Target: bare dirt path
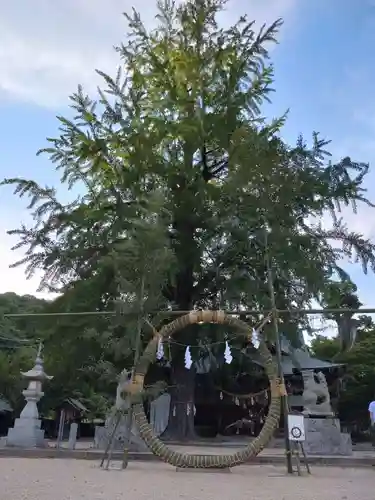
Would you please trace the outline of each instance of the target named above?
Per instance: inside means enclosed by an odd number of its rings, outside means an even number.
[[[287,477],[283,468],[271,466],[247,466],[234,468],[231,474],[187,471],[177,472],[172,468],[162,463],[131,463],[126,471],[111,470],[107,471],[100,470],[98,462],[91,461],[3,458],[0,463],[0,496],[1,500],[156,500],[215,500],[219,499],[240,500],[333,500],[374,500],[375,482],[375,468],[347,469],[315,467],[311,477]]]

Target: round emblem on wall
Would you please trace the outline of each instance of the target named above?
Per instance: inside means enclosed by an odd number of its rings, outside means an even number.
[[[301,437],[302,436],[302,432],[300,428],[298,427],[293,427],[291,430],[291,435],[295,438],[297,439]]]

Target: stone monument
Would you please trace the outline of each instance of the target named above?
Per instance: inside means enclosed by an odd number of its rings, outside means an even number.
[[[129,426],[126,414],[125,413],[129,408],[129,404],[127,400],[122,398],[122,394],[127,384],[131,383],[129,376],[130,375],[125,368],[120,374],[116,391],[116,400],[114,408],[110,415],[107,418],[104,426],[96,426],[94,440],[94,448],[101,449],[105,449],[114,430],[116,423],[118,412],[123,412],[111,446],[113,451],[123,451],[124,449],[125,442],[129,442],[129,450],[134,451],[144,451],[148,449],[139,435],[133,419],[131,424],[130,435],[129,434]]]
[[[303,411],[304,415],[325,416],[334,416],[331,405],[329,391],[325,376],[321,371],[316,373],[312,370],[303,370],[302,373],[304,385],[304,389],[302,397],[304,410]]]
[[[302,396],[304,408],[303,414],[305,415],[305,430],[306,440],[304,444],[307,455],[352,455],[352,444],[350,435],[346,433],[341,433],[340,421],[335,416],[331,406],[329,391],[325,376],[322,372],[315,373],[313,370],[302,370],[302,374],[304,383],[304,391]]]
[[[41,422],[39,415],[37,404],[43,396],[42,387],[42,383],[46,380],[50,380],[54,377],[49,376],[44,372],[43,363],[41,355],[42,349],[42,345],[40,343],[34,367],[27,372],[20,372],[28,382],[28,387],[22,393],[26,399],[26,404],[19,417],[15,421],[14,427],[9,429],[6,441],[6,446],[15,447],[28,448],[45,447],[44,434],[44,430],[41,429]]]

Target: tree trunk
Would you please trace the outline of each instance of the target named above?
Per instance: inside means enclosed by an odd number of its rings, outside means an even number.
[[[181,441],[193,440],[195,438],[194,425],[195,368],[186,369],[184,361],[186,346],[190,344],[192,336],[194,337],[194,325],[174,334],[173,339],[176,343],[171,345],[171,353],[171,401],[168,427],[161,437],[166,440]],[[188,209],[181,211],[180,217],[176,215],[174,226],[175,233],[173,244],[178,264],[178,269],[172,299],[177,309],[182,310],[189,310],[193,307],[194,299],[194,270],[200,257],[200,253],[195,241],[195,225],[185,214],[189,214]],[[180,184],[183,185],[183,179]]]
[[[195,439],[194,422],[194,403],[195,381],[195,371],[193,368],[189,370],[185,368],[183,363],[177,361],[177,363],[172,364],[171,371],[171,381],[172,387],[170,391],[171,399],[169,418],[167,429],[161,437],[166,440],[181,441],[190,441]]]

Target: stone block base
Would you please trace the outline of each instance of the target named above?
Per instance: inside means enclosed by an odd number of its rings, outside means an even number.
[[[104,450],[106,449],[114,424],[113,419],[109,419],[104,426],[95,426],[94,448]],[[118,427],[113,441],[112,448],[113,451],[123,451],[128,432],[125,418],[123,418]],[[147,451],[147,447],[143,441],[139,436],[134,426],[133,426],[131,430],[129,444],[129,451]]]
[[[40,429],[41,424],[40,420],[24,418],[17,418],[15,422],[14,427],[9,429],[6,439],[6,446],[24,448],[44,448],[46,444],[44,437],[44,430]]]
[[[316,418],[310,417],[306,417],[304,421],[306,440],[304,443],[304,447],[307,455],[338,456],[348,456],[352,455],[352,443],[350,434],[341,432],[340,421],[334,417]]]

